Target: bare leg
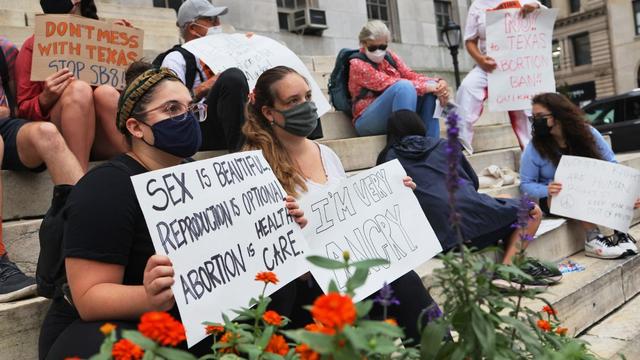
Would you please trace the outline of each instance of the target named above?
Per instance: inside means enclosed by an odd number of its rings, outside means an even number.
[[[57,129],[55,125],[45,122],[32,122],[21,127],[17,135],[17,142],[18,152],[21,162],[26,166],[30,168],[36,167],[45,162],[49,172],[55,185],[66,184],[73,185],[83,176],[84,172],[77,159],[67,146],[64,139]]]
[[[511,235],[507,241],[505,248],[505,252],[503,260],[503,264],[511,264],[513,256],[518,252],[518,247],[517,245],[519,241],[524,250],[528,245],[528,241],[521,241],[521,235],[524,230],[524,235],[528,235],[533,237],[537,231],[542,219],[542,212],[538,206],[536,205],[530,212],[530,216],[531,216],[525,229],[516,229]]]
[[[93,145],[93,154],[98,159],[108,159],[114,156],[128,151],[128,146],[122,133],[117,129],[116,125],[117,107],[119,96],[118,92],[114,87],[104,85],[96,88],[93,92],[93,97],[96,115],[96,128],[95,141]]]
[[[51,121],[57,126],[71,151],[76,157],[83,171],[87,171],[91,147],[93,143],[95,134],[95,114],[91,87],[85,82],[77,80],[70,83],[64,91],[60,98],[51,110]]]

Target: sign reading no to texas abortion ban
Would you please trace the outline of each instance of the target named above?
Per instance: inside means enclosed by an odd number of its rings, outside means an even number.
[[[33,81],[42,81],[54,73],[64,68],[68,68],[75,77],[88,83],[93,86],[104,85],[110,85],[118,89],[124,88],[125,84],[124,72],[129,65],[142,57],[144,32],[140,29],[118,25],[110,21],[95,20],[73,15],[36,15],[31,79]]]
[[[518,8],[506,10],[487,11],[486,16],[486,54],[495,60],[497,68],[488,75],[488,86],[489,106],[491,111],[523,110],[531,108],[531,99],[537,94],[545,92],[555,92],[555,85],[554,72],[551,53],[551,43],[555,19],[558,11],[554,9],[539,9],[522,18]]]
[[[412,190],[404,185],[402,180],[406,173],[398,161],[394,160],[353,176],[334,186],[313,193],[301,198],[300,203],[309,222],[303,231],[313,254],[342,261],[344,251],[348,251],[352,262],[376,258],[387,259],[388,265],[371,268],[366,283],[356,291],[354,300],[359,301],[380,289],[385,282],[390,283],[441,252],[442,248],[420,205]],[[330,270],[318,268],[311,264],[311,272],[324,291],[328,291],[329,282],[333,280],[340,289],[344,290],[348,274],[343,270]]]
[[[260,151],[249,151],[208,159],[150,172],[132,177],[133,184],[157,253],[168,256],[173,263],[175,283],[172,288],[186,332],[188,345],[193,346],[206,336],[203,321],[222,322],[222,313],[231,314],[230,310],[248,304],[251,297],[258,297],[264,285],[253,280],[259,271],[274,271],[280,280],[279,285],[268,285],[267,295],[308,271],[306,258],[309,252],[300,228],[287,213],[284,203],[285,192]]]

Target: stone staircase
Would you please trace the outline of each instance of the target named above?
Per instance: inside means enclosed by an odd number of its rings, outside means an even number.
[[[585,257],[583,251],[583,236],[576,223],[568,222],[558,228],[539,237],[529,248],[529,255],[552,261],[569,258],[586,267],[586,271],[567,274],[559,285],[552,287],[546,297],[557,309],[564,326],[569,327],[572,336],[586,331],[585,339],[592,341],[596,339],[599,329],[617,315],[606,316],[612,312],[625,313],[640,299],[634,297],[640,290],[640,279],[631,275],[640,268],[640,257],[606,261]],[[3,215],[3,232],[5,242],[13,260],[29,274],[33,274],[39,252],[38,231],[41,220],[50,203],[52,186],[48,174],[30,174],[2,171],[4,208]],[[37,342],[40,325],[49,302],[41,297],[0,305],[0,359],[37,359]],[[332,111],[321,117],[325,137],[319,141],[333,149],[341,159],[347,172],[354,173],[374,166],[377,155],[385,143],[385,136],[356,137],[350,120],[342,113]],[[518,170],[521,152],[505,114],[486,112],[478,124],[473,145],[476,153],[467,158],[477,172],[492,164]],[[126,18],[145,30],[145,55],[151,57],[178,42],[178,36],[175,26],[175,11],[142,5],[150,2],[136,1],[136,6],[123,7],[106,0],[97,0],[100,16],[111,18]],[[0,0],[0,34],[6,35],[19,46],[33,31],[33,16],[40,11],[38,0]],[[330,56],[301,56],[325,94],[329,74],[332,69],[335,57]],[[437,260],[431,260],[416,269],[423,279],[426,286],[430,286],[432,270],[442,264]],[[640,153],[618,154],[620,163],[640,169]],[[504,193],[519,196],[518,185],[512,185],[484,191],[492,195]],[[636,238],[640,237],[640,213],[637,212],[631,232]],[[219,152],[198,153],[197,158],[205,158],[222,154]],[[631,339],[640,336],[640,331],[627,334]],[[528,304],[538,310],[542,303]]]

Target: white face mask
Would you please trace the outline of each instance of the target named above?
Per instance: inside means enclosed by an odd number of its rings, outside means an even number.
[[[375,63],[381,63],[384,59],[386,54],[386,50],[383,50],[379,49],[373,52],[369,52],[371,51],[365,49],[365,53],[368,59]]]
[[[217,26],[209,27],[207,32],[206,36],[212,35],[224,33],[221,25],[219,25]]]

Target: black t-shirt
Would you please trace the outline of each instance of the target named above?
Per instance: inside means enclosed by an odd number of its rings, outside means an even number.
[[[130,177],[147,171],[142,165],[127,155],[121,155],[87,173],[76,185],[68,198],[65,213],[65,223],[64,236],[65,256],[121,265],[125,267],[123,285],[142,285],[144,271],[147,261],[155,252],[148,230],[131,181]]]

